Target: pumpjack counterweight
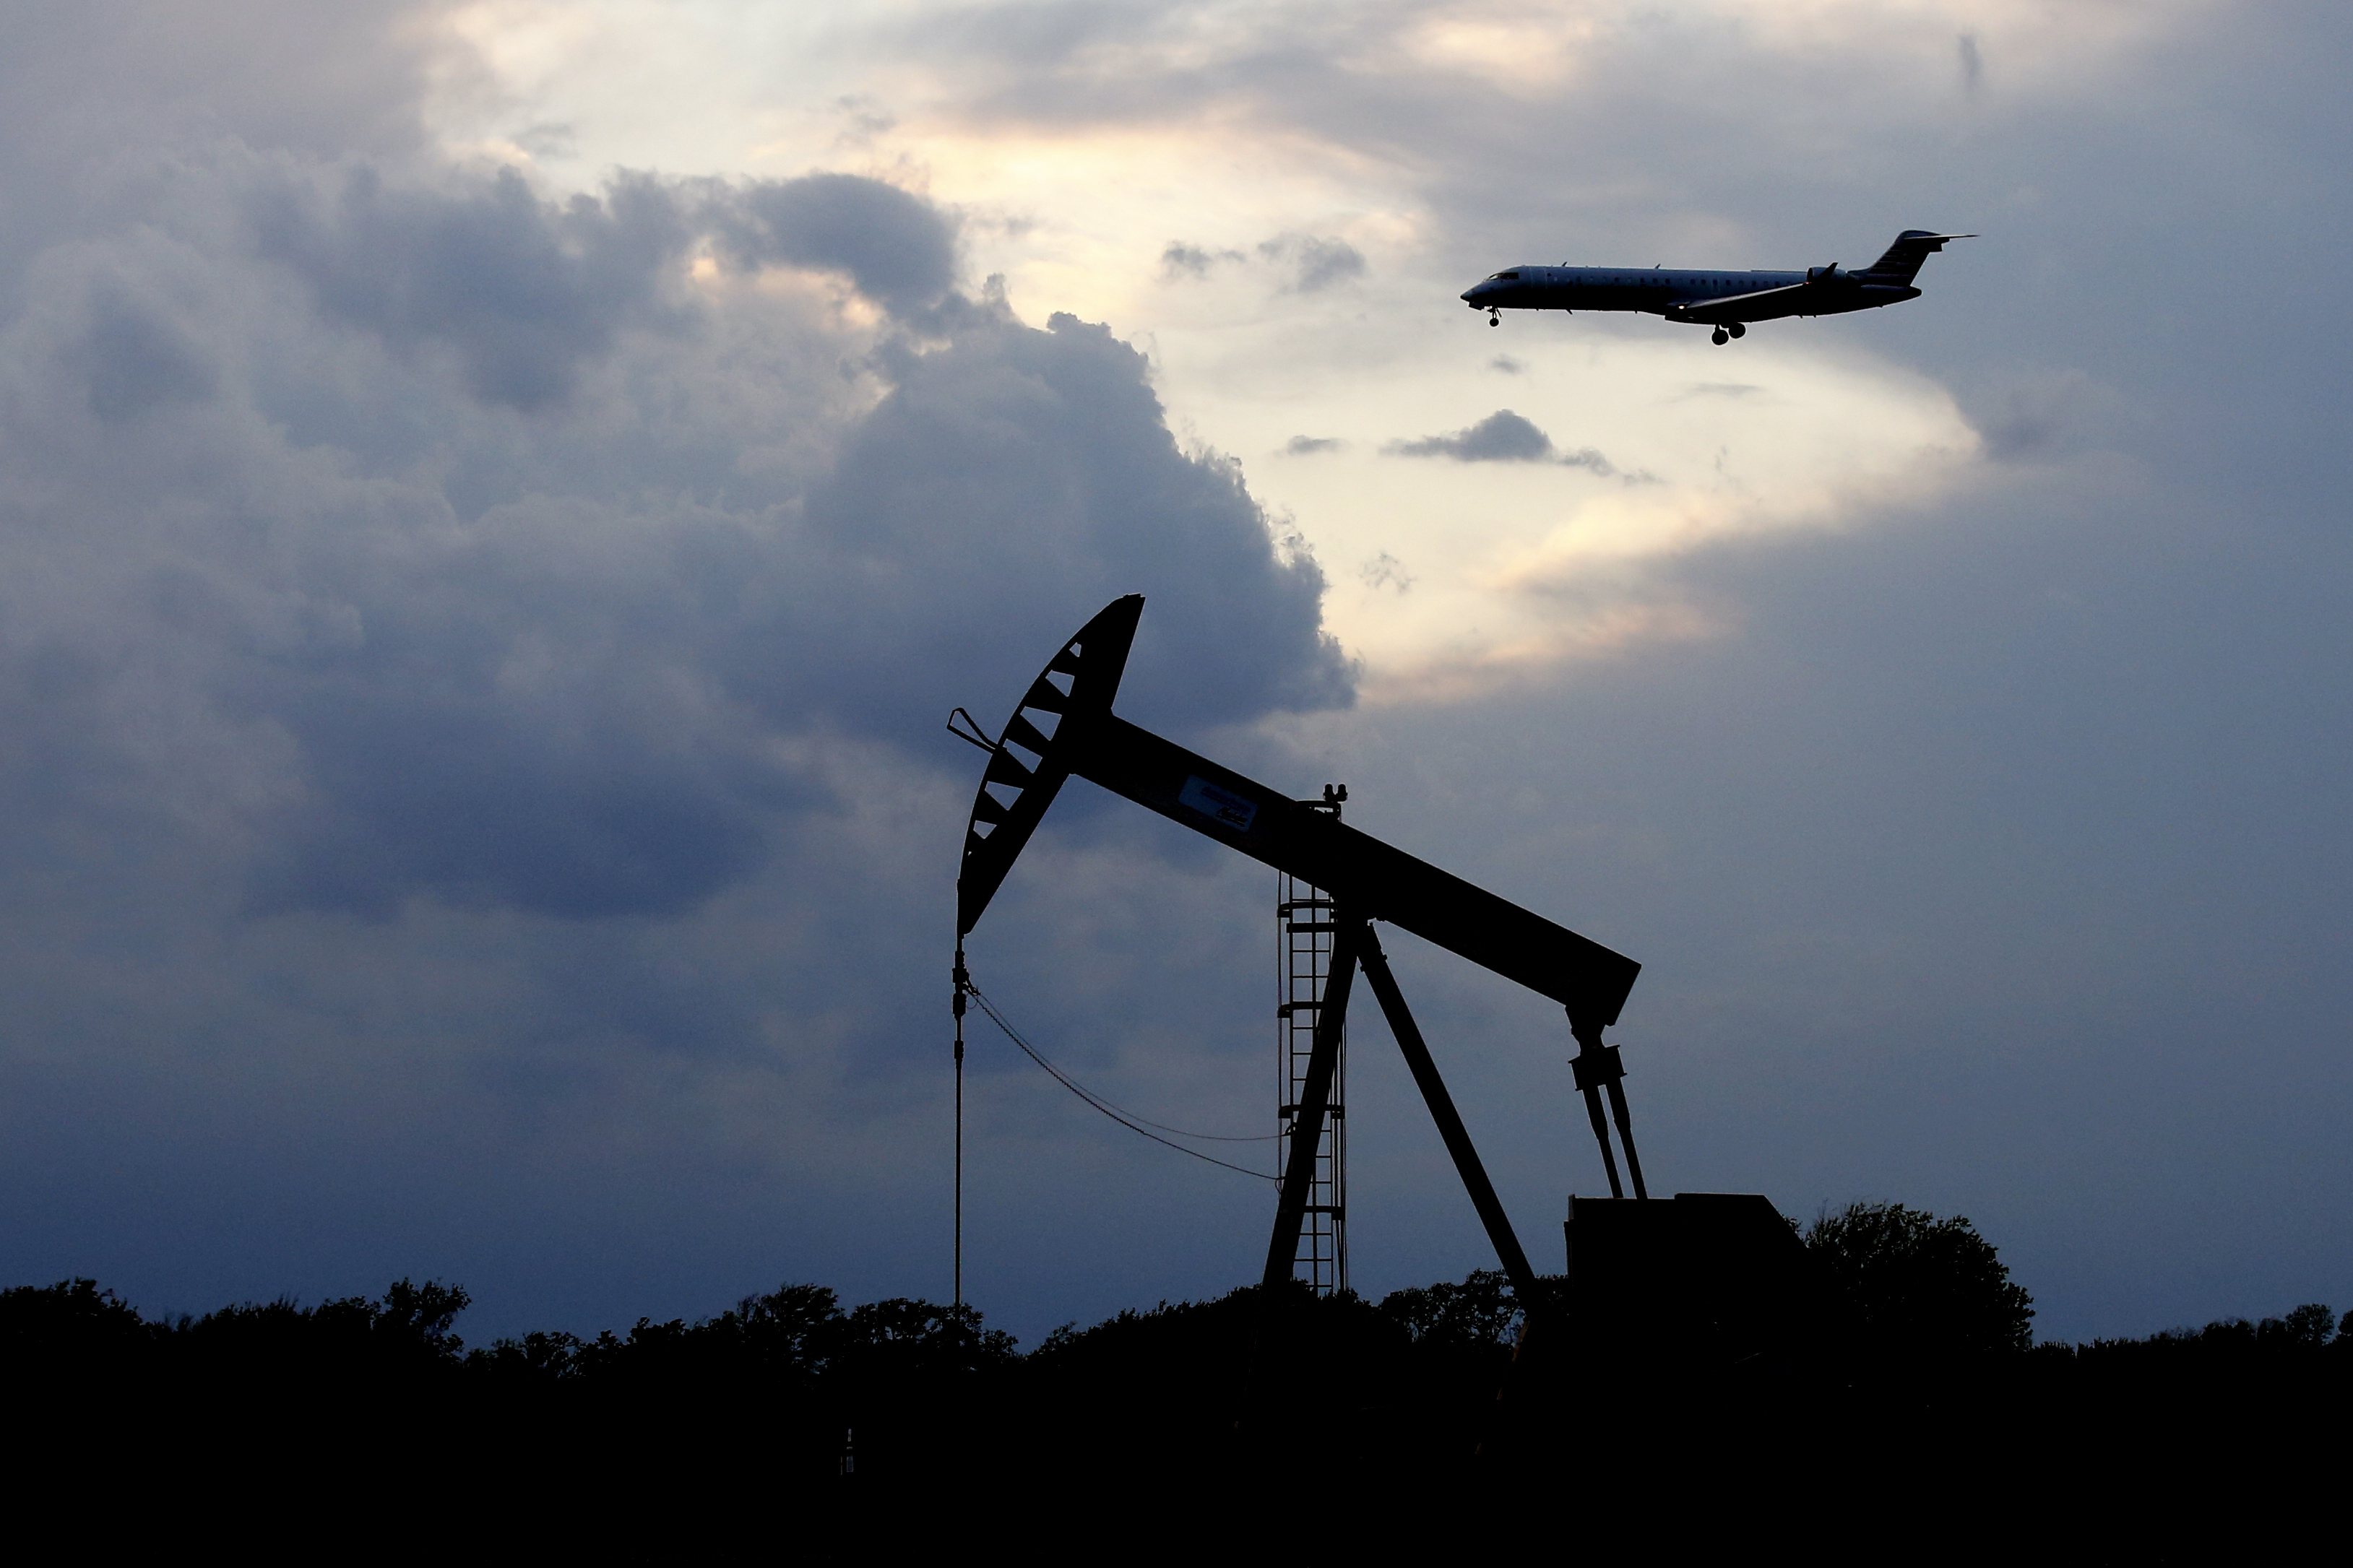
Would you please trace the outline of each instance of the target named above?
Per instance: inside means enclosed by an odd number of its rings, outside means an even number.
[[[1108,605],[1058,652],[1027,691],[997,741],[966,735],[991,753],[968,823],[958,884],[958,939],[971,933],[1064,782],[1077,775],[1275,868],[1329,905],[1332,931],[1311,1031],[1303,1069],[1293,1071],[1287,1031],[1284,1091],[1290,1108],[1283,1176],[1264,1278],[1270,1286],[1293,1279],[1319,1181],[1337,1194],[1337,1132],[1330,1167],[1320,1167],[1337,1100],[1345,1008],[1357,970],[1363,968],[1508,1275],[1531,1300],[1535,1278],[1372,932],[1372,921],[1388,921],[1562,1005],[1579,1049],[1576,1086],[1585,1094],[1615,1193],[1620,1185],[1600,1099],[1606,1092],[1640,1196],[1643,1195],[1616,1047],[1602,1044],[1602,1030],[1616,1023],[1641,967],[1637,963],[1339,821],[1335,799],[1301,802],[1115,716],[1111,710],[1145,601],[1132,595]],[[1332,1264],[1345,1281],[1345,1255],[1335,1224]]]

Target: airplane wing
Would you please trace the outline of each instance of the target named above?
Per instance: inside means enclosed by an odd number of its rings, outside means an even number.
[[[1794,313],[1801,297],[1819,286],[1809,283],[1795,283],[1734,296],[1675,304],[1665,312],[1670,319],[1704,322],[1750,321]]]

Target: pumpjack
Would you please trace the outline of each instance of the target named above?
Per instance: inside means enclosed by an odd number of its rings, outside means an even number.
[[[1631,1129],[1620,1051],[1602,1034],[1617,1023],[1641,967],[1636,962],[1342,822],[1333,813],[1227,768],[1120,717],[1112,710],[1145,600],[1136,594],[1115,600],[1084,625],[1047,664],[994,740],[958,709],[950,728],[991,753],[968,820],[957,887],[956,1013],[961,1020],[966,983],[962,940],[972,932],[1064,783],[1075,775],[1327,892],[1333,905],[1334,951],[1291,1137],[1262,1280],[1271,1289],[1290,1279],[1354,979],[1363,972],[1518,1300],[1532,1307],[1546,1300],[1383,952],[1373,926],[1387,921],[1549,998],[1563,1006],[1577,1054],[1570,1060],[1612,1192],[1605,1219],[1588,1198],[1573,1205],[1568,1231],[1571,1299],[1630,1301],[1622,1285],[1630,1274],[1657,1274],[1644,1259],[1724,1252],[1711,1238],[1743,1234],[1772,1251],[1788,1231],[1764,1198],[1678,1194],[1681,1203],[1651,1205]],[[1611,1147],[1613,1124],[1626,1171]]]

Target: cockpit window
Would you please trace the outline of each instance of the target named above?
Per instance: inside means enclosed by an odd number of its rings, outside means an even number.
[[[1493,275],[1490,280],[1519,280],[1521,275],[1516,271],[1508,271]]]

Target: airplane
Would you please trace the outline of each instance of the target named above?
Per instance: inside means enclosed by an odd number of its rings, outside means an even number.
[[[1835,264],[1796,271],[1749,271],[1523,266],[1493,274],[1460,296],[1472,309],[1488,311],[1490,326],[1498,326],[1502,309],[1618,310],[1657,314],[1667,321],[1712,326],[1715,345],[1744,335],[1749,322],[1799,316],[1821,316],[1883,307],[1921,296],[1913,281],[1928,255],[1941,251],[1948,241],[1978,236],[1914,230],[1905,230],[1870,268],[1848,272]]]

